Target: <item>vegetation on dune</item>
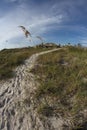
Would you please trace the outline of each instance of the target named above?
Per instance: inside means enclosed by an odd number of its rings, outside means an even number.
[[[66,46],[65,48],[61,48],[60,50],[46,54],[42,55],[38,58],[37,62],[31,72],[36,75],[37,79],[40,83],[38,87],[34,96],[35,96],[34,99],[38,101],[37,106],[37,111],[40,115],[49,117],[54,115],[57,116],[61,116],[65,118],[69,118],[70,117],[74,126],[73,125],[73,129],[81,129],[81,127],[84,127],[84,124],[87,124],[86,122],[87,118],[84,114],[84,112],[87,108],[87,49],[85,49],[80,46],[76,47],[70,46]],[[40,47],[36,48],[30,47],[29,48],[13,49],[5,49],[1,51],[0,52],[0,79],[5,79],[10,78],[15,75],[13,70],[19,65],[23,64],[25,59],[29,58],[32,54],[42,51],[48,50],[50,48],[44,48]],[[26,104],[30,101],[27,99],[23,102]]]
[[[24,60],[28,58],[33,54],[37,52],[48,50],[45,48],[36,48],[31,47],[27,48],[15,49],[4,49],[1,51],[0,52],[0,79],[12,78],[10,77],[14,76],[14,71],[13,71],[15,67],[17,67],[19,65],[24,63]]]
[[[40,56],[38,60],[37,64],[32,71],[34,74],[38,75],[38,80],[40,81],[40,85],[37,89],[36,94],[36,96],[39,100],[44,99],[45,103],[43,105],[40,101],[38,107],[38,111],[41,115],[41,113],[44,115],[52,115],[52,113],[57,115],[59,112],[62,116],[67,117],[72,117],[72,121],[77,129],[78,123],[79,125],[80,118],[83,119],[81,115],[80,115],[83,110],[87,109],[87,51],[80,47],[74,47],[70,46],[65,49],[62,49],[55,52],[50,53],[49,55],[47,54]],[[49,111],[48,107],[52,109]]]

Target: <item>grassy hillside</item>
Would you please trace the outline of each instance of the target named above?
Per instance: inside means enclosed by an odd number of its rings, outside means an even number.
[[[86,120],[82,113],[84,113],[83,111],[87,109],[87,50],[85,50],[79,47],[66,47],[68,48],[64,49],[48,54],[42,55],[38,60],[37,64],[33,70],[31,71],[37,76],[38,74],[38,78],[37,78],[40,83],[39,87],[37,89],[35,97],[39,100],[38,111],[37,109],[38,113],[43,115],[46,116],[58,115],[58,113],[63,117],[65,118],[72,117],[72,121],[76,129],[81,126],[84,121],[85,124],[85,120]]]
[[[14,68],[21,64],[23,64],[25,59],[29,57],[33,54],[37,52],[48,50],[45,48],[36,48],[30,47],[28,48],[14,49],[5,49],[1,51],[0,52],[0,80],[3,79],[9,78],[13,76],[14,76],[14,71],[13,73]]]

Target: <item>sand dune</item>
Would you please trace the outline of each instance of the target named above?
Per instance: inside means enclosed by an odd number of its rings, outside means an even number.
[[[34,99],[33,96],[35,92],[37,84],[38,84],[36,80],[35,82],[35,78],[34,75],[29,71],[33,68],[38,57],[38,56],[46,53],[50,53],[50,52],[58,50],[59,49],[54,49],[45,52],[41,52],[33,55],[28,59],[25,62],[25,64],[20,66],[16,68],[15,73],[16,73],[14,78],[10,79],[7,81],[1,81],[0,84],[0,130],[62,130],[63,128],[64,121],[62,118],[58,118],[56,119],[55,117],[51,118],[47,119],[49,118],[44,119],[44,121],[40,119],[36,111],[37,103]],[[26,98],[27,99],[26,95],[26,91],[27,91],[28,99],[28,103],[29,104],[25,105]]]

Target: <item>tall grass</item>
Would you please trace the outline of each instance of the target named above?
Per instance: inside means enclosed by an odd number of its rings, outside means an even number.
[[[31,71],[35,74],[39,76],[38,80],[40,81],[40,85],[37,89],[36,93],[36,97],[41,100],[41,98],[46,98],[48,106],[53,106],[55,109],[57,115],[58,112],[64,116],[66,116],[70,115],[75,118],[75,122],[74,121],[74,119],[72,120],[75,124],[77,120],[77,126],[79,121],[79,115],[78,118],[77,119],[77,114],[78,116],[80,112],[87,108],[87,50],[82,49],[84,48],[76,47],[68,47],[65,49],[59,50],[55,52],[53,52],[49,54],[42,55],[38,60],[37,64],[39,64]],[[41,113],[40,111],[41,110],[43,114],[42,106],[39,110],[39,113]],[[53,108],[53,112],[54,114],[54,110]],[[38,108],[40,106],[39,104]]]
[[[27,48],[15,49],[5,49],[1,51],[0,52],[0,80],[10,78],[13,76],[14,76],[14,68],[21,64],[23,64],[25,59],[29,58],[31,55],[37,52],[44,51],[47,49],[43,48],[36,48],[31,47]]]

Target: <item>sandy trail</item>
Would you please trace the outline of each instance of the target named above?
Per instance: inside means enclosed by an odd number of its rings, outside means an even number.
[[[60,49],[54,49],[45,52],[41,52],[33,55],[28,59],[25,62],[25,64],[18,67],[17,67],[15,71],[16,73],[15,77],[5,82],[0,82],[0,130],[62,130],[60,127],[62,123],[63,123],[61,119],[58,119],[58,123],[54,125],[58,128],[54,128],[54,127],[55,126],[51,125],[51,121],[52,119],[52,124],[53,123],[55,123],[52,118],[51,120],[49,121],[48,119],[43,122],[39,119],[35,110],[36,104],[35,104],[33,99],[32,98],[32,94],[34,94],[36,88],[36,84],[37,84],[35,80],[34,75],[29,72],[34,66],[37,59],[39,55],[40,55],[52,52]],[[27,98],[25,94],[25,91],[27,91],[29,99],[28,98],[28,103],[26,107],[25,108],[25,104],[24,104]]]

